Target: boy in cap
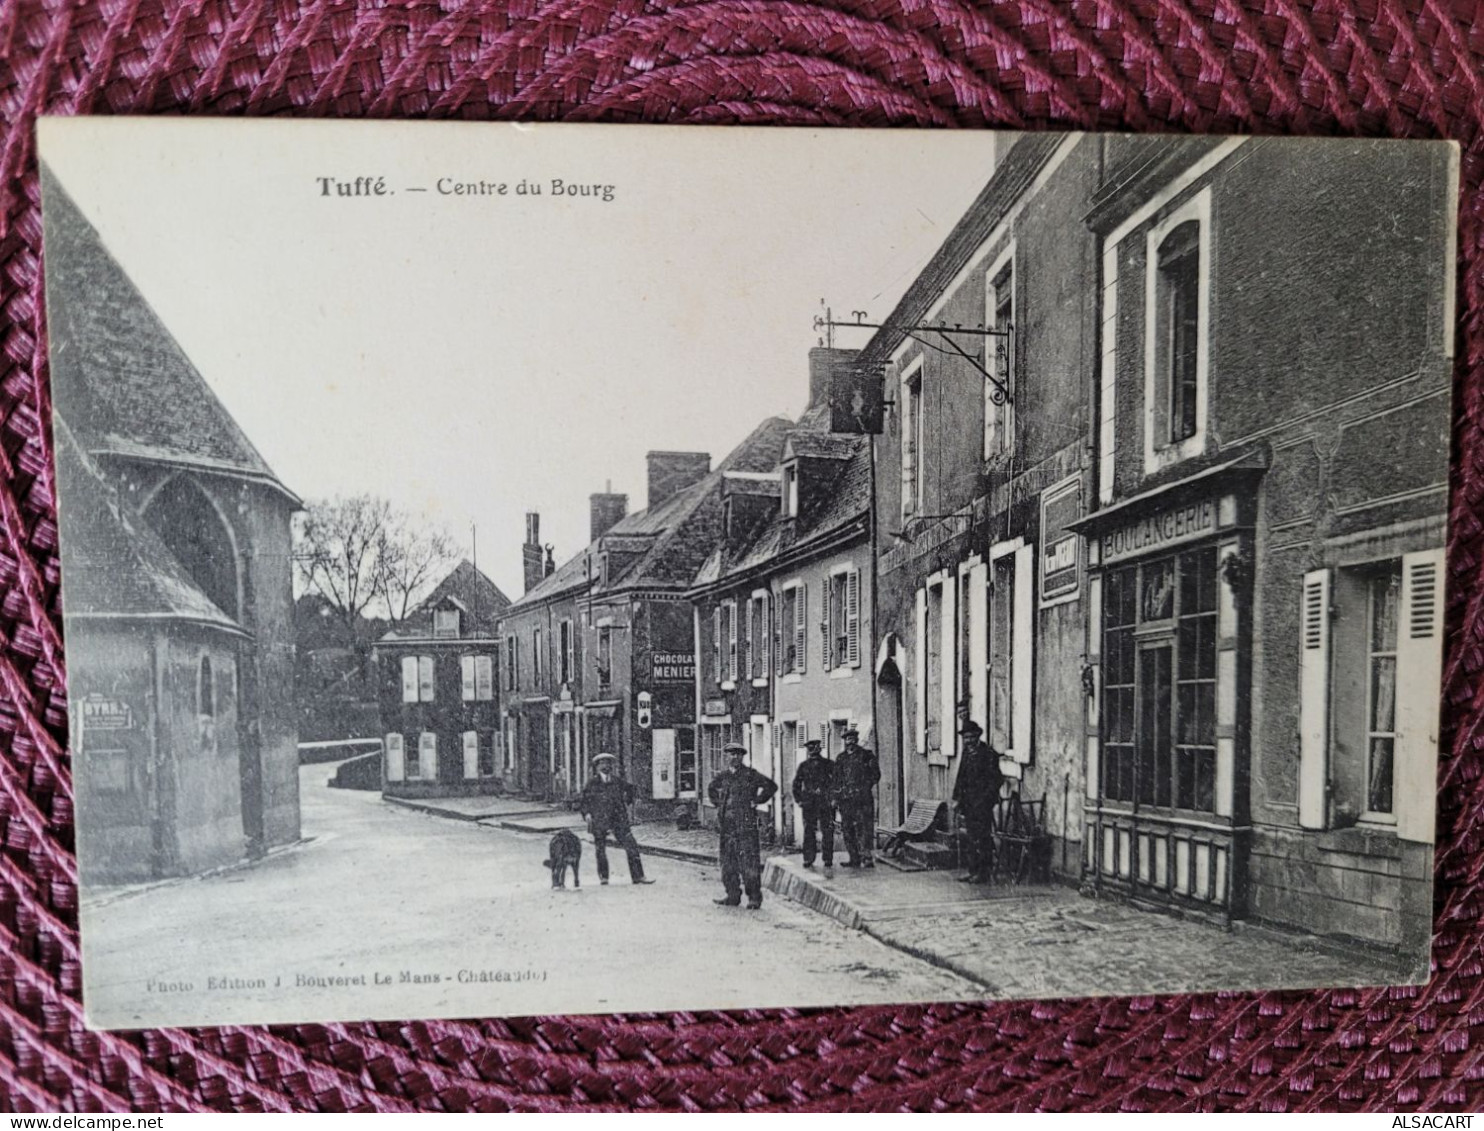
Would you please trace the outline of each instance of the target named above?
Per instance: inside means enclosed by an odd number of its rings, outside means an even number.
[[[634,785],[615,777],[617,758],[612,753],[600,753],[593,757],[594,776],[584,788],[579,801],[580,812],[588,819],[594,842],[600,884],[607,885],[609,881],[609,867],[606,850],[607,834],[612,833],[617,844],[625,850],[632,882],[636,884],[648,884],[654,881],[645,877],[639,847],[633,836],[630,826],[628,807],[635,797]]]
[[[713,778],[708,788],[708,796],[718,813],[722,878],[726,893],[725,897],[714,901],[719,905],[738,906],[745,886],[749,910],[758,910],[762,904],[760,851],[756,807],[770,800],[778,788],[775,782],[745,764],[746,748],[738,743],[729,743],[724,748],[729,760],[729,769]]]
[[[824,871],[826,878],[833,878],[834,836],[834,810],[833,801],[835,764],[822,756],[822,741],[815,739],[806,741],[806,758],[799,766],[792,785],[792,793],[801,810],[803,821],[803,864],[806,869],[812,869],[817,852],[817,842],[822,832]]]

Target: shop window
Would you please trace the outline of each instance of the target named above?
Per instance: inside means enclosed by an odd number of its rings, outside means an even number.
[[[677,796],[681,798],[693,798],[697,796],[698,788],[698,753],[696,741],[696,727],[685,725],[675,727],[676,733],[676,778]]]
[[[1217,593],[1216,552],[1212,547],[1110,571],[1105,575],[1103,627],[1102,790],[1104,799],[1201,812],[1215,811],[1215,716]]]

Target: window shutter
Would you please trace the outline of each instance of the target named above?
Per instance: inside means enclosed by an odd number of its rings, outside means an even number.
[[[478,739],[477,732],[467,730],[462,736],[463,774],[466,779],[477,778],[479,770],[478,761]]]
[[[418,660],[419,699],[424,702],[431,702],[435,700],[434,667],[434,659],[429,656],[420,656]]]
[[[979,561],[967,571],[967,591],[962,598],[966,604],[965,614],[969,619],[968,662],[968,692],[970,717],[988,730],[988,698],[988,622],[987,607],[988,585],[988,565]]]
[[[738,640],[737,604],[734,599],[726,604],[727,619],[727,639],[728,643],[727,658],[727,678],[732,681],[736,680],[738,672]]]
[[[839,660],[835,655],[837,625],[835,621],[840,580],[840,575],[834,574],[825,577],[822,584],[823,620],[822,669],[827,672],[836,666]]]
[[[419,685],[418,676],[418,659],[414,656],[404,656],[401,661],[402,669],[402,696],[403,702],[417,702]]]
[[[477,698],[476,677],[476,658],[472,656],[462,656],[460,660],[461,672],[461,697],[463,701],[472,701]]]
[[[846,662],[852,667],[861,667],[861,652],[860,629],[861,625],[860,588],[860,570],[852,570],[847,576],[846,610],[848,651]]]
[[[1012,690],[1012,739],[1016,762],[1027,766],[1032,760],[1034,701],[1034,684],[1035,606],[1034,599],[1035,577],[1035,547],[1023,546],[1015,552],[1011,674]]]
[[[742,669],[742,675],[751,678],[755,661],[755,651],[756,647],[754,629],[754,599],[750,597],[746,601],[744,610],[745,622],[744,626],[745,636],[745,659]]]
[[[1403,577],[1397,646],[1396,743],[1396,810],[1399,837],[1431,845],[1434,841],[1441,689],[1444,579],[1444,552],[1441,548],[1404,555],[1402,562]]]
[[[914,664],[916,749],[919,754],[927,754],[927,652],[926,637],[928,625],[926,588],[918,588],[916,598],[915,660]]]
[[[385,739],[386,757],[386,776],[388,781],[399,782],[405,779],[405,756],[403,735],[399,734],[388,734]]]
[[[717,683],[724,682],[725,678],[722,662],[721,642],[722,638],[722,606],[719,602],[713,609],[713,664]]]
[[[493,659],[489,656],[479,656],[474,658],[475,684],[475,699],[482,701],[490,700],[493,696]]]
[[[794,670],[802,674],[806,669],[807,629],[807,585],[802,583],[795,589],[795,643],[796,653]]]
[[[1322,829],[1328,826],[1327,804],[1330,690],[1330,597],[1331,577],[1328,568],[1307,573],[1303,578],[1300,617],[1300,748],[1298,786],[1299,825],[1307,829]]]
[[[756,661],[757,675],[762,678],[767,678],[771,668],[771,653],[774,636],[771,625],[772,602],[770,593],[759,598],[760,609],[758,619],[762,639],[759,644],[759,653]]]
[[[419,740],[419,776],[424,780],[438,780],[437,739],[436,734],[431,732],[421,732]]]
[[[947,758],[957,754],[957,745],[956,650],[956,578],[950,575],[943,579],[939,626],[940,670],[939,743],[945,766]]]

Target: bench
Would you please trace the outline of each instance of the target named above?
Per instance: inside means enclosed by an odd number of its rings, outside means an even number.
[[[882,850],[891,856],[900,856],[909,840],[927,834],[939,824],[947,803],[941,800],[926,799],[912,801],[905,819],[901,826],[890,831]]]

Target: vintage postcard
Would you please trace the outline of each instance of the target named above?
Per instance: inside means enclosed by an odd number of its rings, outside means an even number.
[[[104,1028],[1026,998],[1410,983],[1427,979],[1442,667],[1458,153],[1452,144],[1385,141],[443,123],[49,119],[39,129],[87,1019]]]

